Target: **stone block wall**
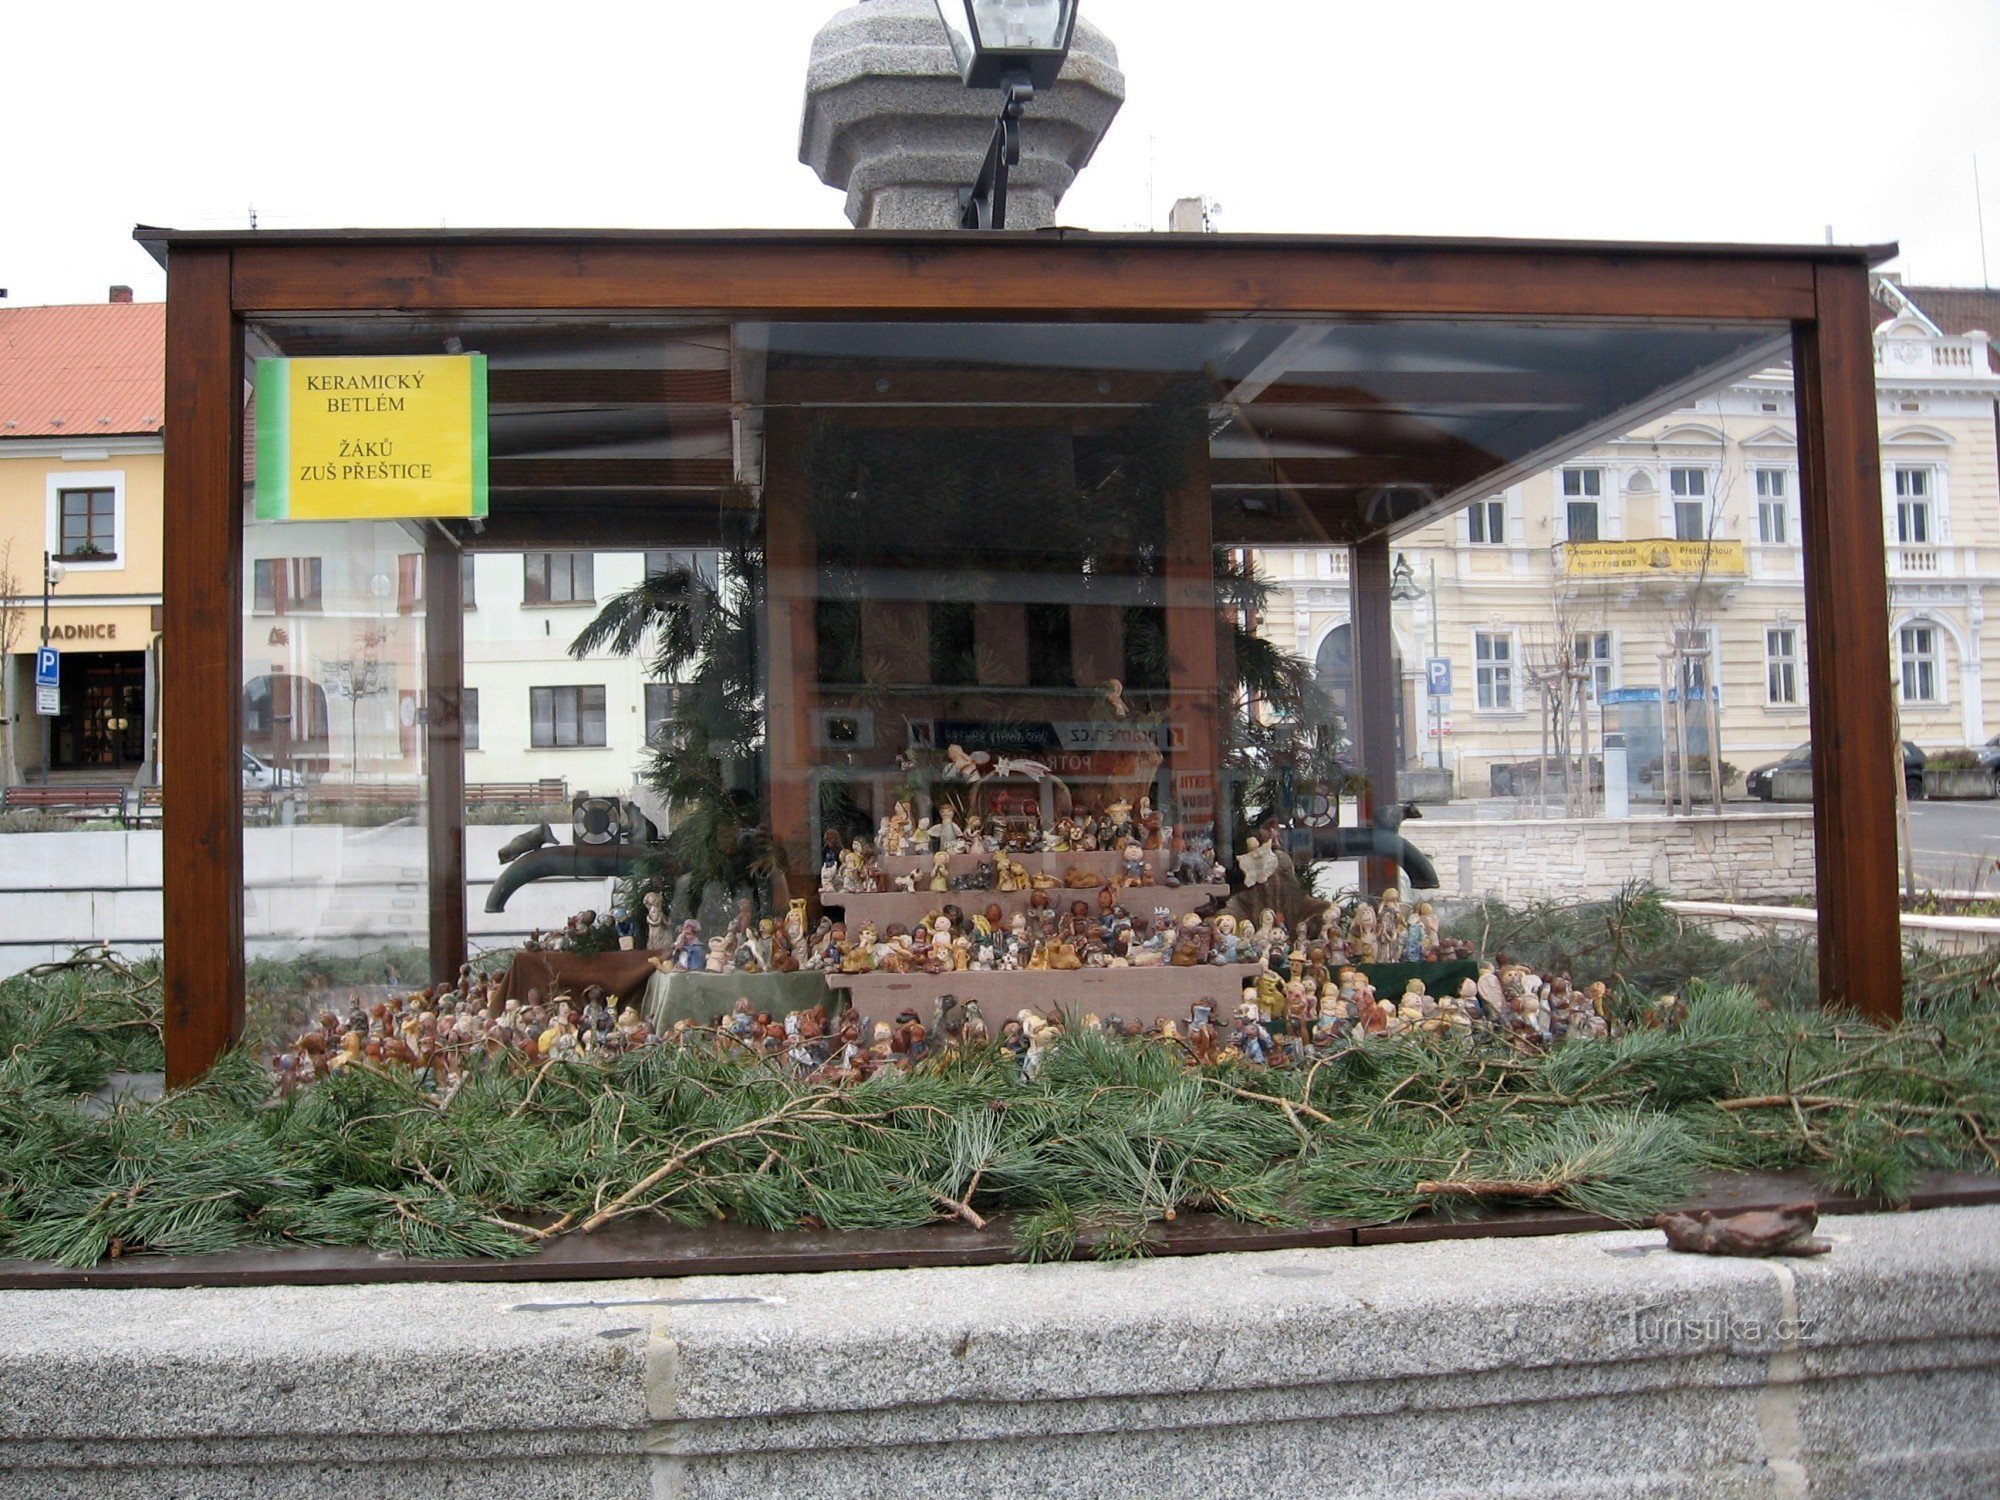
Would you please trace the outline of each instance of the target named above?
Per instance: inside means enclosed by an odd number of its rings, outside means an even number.
[[[1712,816],[1478,821],[1425,820],[1404,825],[1403,836],[1434,859],[1442,885],[1436,896],[1446,900],[1496,899],[1516,904],[1538,899],[1598,900],[1635,881],[1648,882],[1681,899],[1717,901],[1782,901],[1815,896],[1814,838],[1809,809]]]

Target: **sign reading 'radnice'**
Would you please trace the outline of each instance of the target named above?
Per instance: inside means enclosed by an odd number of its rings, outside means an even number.
[[[384,519],[410,517],[483,517],[488,513],[487,372],[483,354],[391,357],[265,359],[256,364],[256,516],[262,520]]]

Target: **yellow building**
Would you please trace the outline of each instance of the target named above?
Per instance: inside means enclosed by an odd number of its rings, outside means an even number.
[[[0,701],[7,722],[0,737],[0,778],[82,780],[129,784],[154,780],[158,716],[158,644],[161,627],[165,305],[133,302],[128,288],[115,287],[102,305],[0,308]],[[47,718],[35,712],[34,653],[45,640],[62,654],[60,712]],[[44,590],[44,565],[56,579]]]

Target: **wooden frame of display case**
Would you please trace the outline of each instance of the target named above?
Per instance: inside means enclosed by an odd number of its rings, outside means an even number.
[[[241,786],[243,324],[263,314],[332,312],[379,314],[647,311],[783,317],[1163,320],[1230,314],[1762,324],[1791,334],[1797,380],[1814,769],[1821,998],[1883,1020],[1900,1014],[1901,983],[1886,588],[1867,272],[1894,247],[1711,247],[1306,237],[840,232],[186,232],[141,228],[136,235],[166,262],[169,292],[166,463],[164,778],[173,790],[165,810],[166,1043],[170,1083],[192,1080],[241,1033],[245,1008]],[[1442,498],[1422,509],[1376,517],[1352,531],[1357,688],[1364,706],[1361,757],[1378,802],[1393,798],[1396,778],[1387,582],[1391,540],[1522,474],[1482,472],[1443,450],[1341,459],[1351,474],[1427,472]],[[465,951],[461,770],[455,767],[459,611],[442,607],[455,592],[456,553],[434,546],[429,562],[431,954],[445,974]],[[1394,873],[1377,862],[1368,877],[1378,885]]]

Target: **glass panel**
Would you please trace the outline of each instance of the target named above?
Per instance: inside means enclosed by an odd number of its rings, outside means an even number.
[[[428,982],[428,857],[421,706],[425,690],[424,601],[405,598],[399,583],[421,564],[421,545],[405,527],[387,521],[247,521],[244,538],[248,609],[244,621],[244,812],[245,912],[252,1039],[289,1041],[323,1011],[370,1039],[367,1008],[390,993]]]
[[[1386,743],[1383,836],[1425,880],[1406,892],[1459,918],[1480,900],[1603,897],[1687,862],[1647,854],[1643,829],[1584,874],[1557,857],[1584,844],[1578,821],[1605,817],[1609,733],[1624,733],[1633,818],[1664,823],[1668,784],[1683,811],[1713,778],[1712,751],[1771,757],[1803,735],[1798,716],[1754,719],[1776,584],[1754,593],[1758,616],[1721,616],[1744,565],[1719,549],[1699,567],[1657,536],[1659,479],[1626,519],[1644,543],[1611,542],[1631,467],[1615,446],[1578,447],[1620,413],[1661,428],[1660,396],[1765,367],[1789,345],[1787,328],[1212,318],[1169,323],[780,321],[553,313],[515,316],[263,319],[257,334],[285,353],[403,353],[459,341],[490,359],[492,511],[483,529],[447,523],[476,558],[466,626],[468,843],[474,937],[500,971],[529,931],[659,895],[663,926],[630,934],[665,949],[686,919],[722,939],[741,902],[781,928],[801,903],[791,955],[873,1021],[948,994],[981,1001],[990,1022],[1055,1003],[1143,1020],[1240,1003],[1273,930],[1246,942],[1203,916],[1234,900],[1256,934],[1264,909],[1346,953],[1371,830],[1358,828],[1359,745]],[[1398,602],[1381,659],[1358,660],[1348,548],[1365,537],[1412,549],[1418,597]],[[394,565],[385,599],[353,598],[357,540],[298,542],[291,525],[259,558],[326,561],[324,631],[398,626]],[[1745,456],[1734,447],[1690,502],[1740,508],[1719,535],[1747,536]],[[597,846],[590,863],[556,850],[502,865],[499,850],[546,822],[561,851]],[[1513,549],[1455,553],[1458,538],[1505,537],[1504,488],[1522,507]],[[304,574],[276,568],[256,579],[259,601],[304,592]],[[1184,940],[1239,961],[1173,965]],[[1297,880],[1271,875],[1250,839],[1279,849]],[[1404,795],[1425,798],[1426,822],[1394,828]],[[407,532],[385,526],[375,552],[413,551]],[[346,889],[337,858],[311,877]]]

